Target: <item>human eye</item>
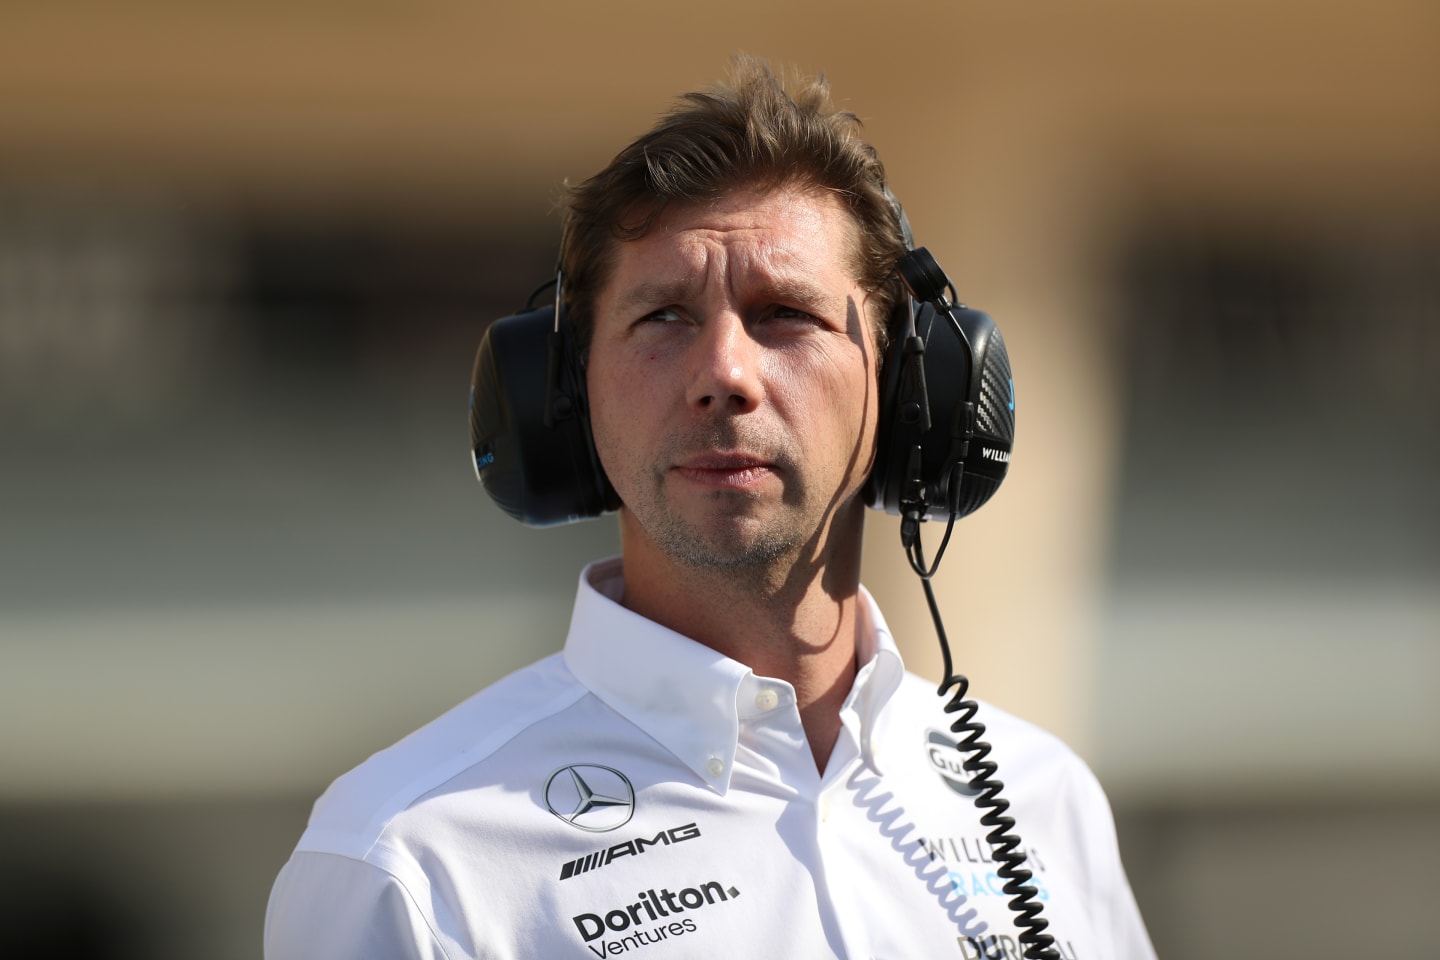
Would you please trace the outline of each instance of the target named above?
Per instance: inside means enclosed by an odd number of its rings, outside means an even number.
[[[641,316],[637,322],[639,324],[645,324],[652,323],[662,325],[677,323],[682,319],[678,310],[672,307],[666,307],[651,311]]]
[[[825,322],[818,314],[796,306],[784,304],[777,304],[767,311],[766,317],[770,323],[797,327],[824,326]]]

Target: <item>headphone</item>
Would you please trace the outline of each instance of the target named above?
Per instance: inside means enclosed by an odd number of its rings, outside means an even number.
[[[1015,400],[1012,373],[1004,342],[989,315],[956,302],[954,286],[925,247],[913,247],[903,212],[899,213],[909,249],[896,266],[908,296],[901,296],[889,321],[895,334],[883,365],[875,461],[860,494],[869,507],[906,518],[910,526],[924,518],[950,522],[974,511],[992,497],[1006,474],[1013,446]],[[562,306],[563,276],[556,275],[554,305],[532,308],[492,323],[482,338],[473,367],[469,406],[472,460],[478,479],[502,511],[531,526],[547,526],[599,516],[621,506],[595,451],[587,402],[584,367]]]

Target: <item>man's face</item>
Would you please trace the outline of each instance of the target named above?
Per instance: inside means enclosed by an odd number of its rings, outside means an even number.
[[[837,516],[848,520],[847,533],[858,534],[861,506],[854,496],[872,463],[878,400],[874,336],[854,264],[858,227],[838,200],[819,190],[786,186],[770,191],[742,190],[711,204],[670,205],[640,239],[619,243],[610,278],[596,297],[587,372],[592,421],[598,454],[625,507],[622,518],[627,550],[657,550],[671,560],[691,567],[734,568],[824,558]]]

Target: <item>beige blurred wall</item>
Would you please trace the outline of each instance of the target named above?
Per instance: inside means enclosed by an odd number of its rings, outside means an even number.
[[[829,74],[839,99],[862,117],[916,228],[970,300],[999,319],[1018,372],[1019,444],[1004,491],[962,527],[939,580],[946,623],[977,694],[1055,729],[1091,760],[1115,803],[1122,852],[1162,957],[1431,956],[1426,894],[1440,838],[1440,607],[1428,567],[1389,582],[1302,580],[1285,569],[1251,583],[1115,583],[1125,435],[1115,262],[1138,226],[1173,223],[1277,241],[1440,225],[1440,5],[1431,0],[931,3],[527,4],[450,0],[303,0],[254,2],[0,3],[0,428],[13,398],[17,317],[5,314],[15,211],[99,224],[100,239],[71,253],[112,282],[115,264],[156,271],[227,210],[344,217],[356,211],[553,229],[555,185],[590,174],[680,92],[711,81],[737,49]],[[86,931],[88,905],[111,923],[93,957],[254,957],[269,883],[301,831],[310,801],[331,778],[498,675],[559,644],[574,568],[610,544],[603,525],[525,532],[484,502],[465,472],[461,417],[410,424],[420,404],[392,413],[378,480],[316,465],[354,437],[322,418],[286,424],[283,406],[236,419],[251,433],[130,452],[145,464],[90,462],[87,416],[57,415],[63,477],[23,463],[0,432],[0,851],[0,954],[14,930]],[[919,588],[901,561],[894,522],[872,515],[865,570],[914,668],[934,677],[939,665]],[[151,413],[213,327],[190,342],[85,342],[75,378],[134,362],[135,410]],[[496,547],[518,572],[487,591],[476,556]],[[55,403],[73,384],[38,363],[36,406]],[[373,552],[416,571],[403,585],[380,582]],[[56,585],[37,584],[33,568],[61,571]],[[66,228],[41,252],[65,255]],[[315,591],[276,589],[288,577]]]
[[[17,181],[150,186],[265,204],[491,209],[497,217],[545,218],[557,183],[589,174],[681,91],[709,82],[736,49],[829,74],[839,99],[863,118],[922,241],[937,253],[967,299],[1000,319],[1019,373],[1019,445],[1004,493],[959,531],[959,547],[939,576],[943,608],[978,693],[1056,730],[1088,754],[1093,746],[1101,599],[1117,449],[1116,374],[1103,260],[1118,233],[1140,213],[1283,215],[1323,229],[1356,213],[1440,203],[1440,7],[1424,2],[1334,3],[899,3],[894,5],[734,3],[715,8],[652,2],[518,5],[433,0],[184,5],[155,0],[126,4],[9,5],[0,9],[0,172]],[[867,546],[867,576],[918,670],[933,675],[939,668],[918,587],[900,561],[894,524],[876,517]]]

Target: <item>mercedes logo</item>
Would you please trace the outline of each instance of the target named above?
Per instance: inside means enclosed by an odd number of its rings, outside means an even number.
[[[629,821],[634,813],[634,789],[627,777],[614,768],[593,764],[574,764],[563,767],[551,774],[546,784],[544,794],[547,807],[559,819],[581,830],[598,833],[615,830]]]

